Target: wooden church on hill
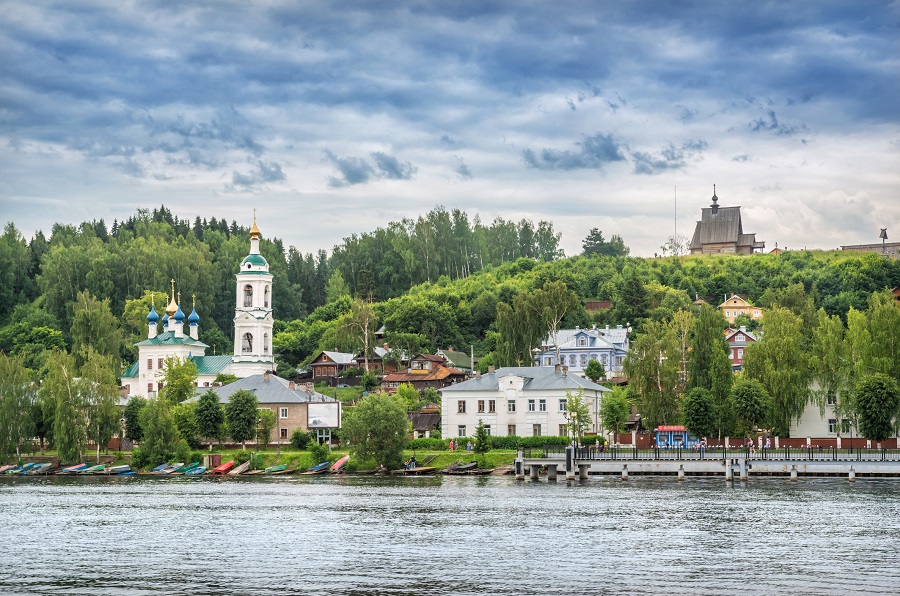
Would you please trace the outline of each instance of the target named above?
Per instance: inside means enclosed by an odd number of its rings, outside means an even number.
[[[732,207],[719,207],[714,184],[714,192],[711,206],[702,209],[701,220],[697,222],[690,248],[690,254],[712,254],[723,253],[750,254],[763,251],[765,247],[765,242],[756,240],[755,233],[743,233],[740,206]]]

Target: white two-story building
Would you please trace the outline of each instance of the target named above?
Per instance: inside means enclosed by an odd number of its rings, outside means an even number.
[[[473,437],[480,420],[491,434],[497,436],[568,436],[566,413],[568,393],[575,394],[581,389],[583,398],[588,404],[591,420],[587,433],[600,433],[599,410],[603,396],[611,390],[579,375],[571,374],[563,367],[504,367],[442,389],[442,438]]]

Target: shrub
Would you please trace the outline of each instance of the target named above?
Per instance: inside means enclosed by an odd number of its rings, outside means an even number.
[[[507,436],[491,436],[491,444],[493,449],[499,449],[514,450],[521,446],[525,448],[540,448],[546,445],[563,446],[567,445],[571,439],[563,436],[533,436],[529,437]]]
[[[175,459],[186,464],[193,461],[189,459],[191,455],[191,450],[189,445],[187,441],[181,438],[176,444],[175,449]]]
[[[250,460],[250,456],[249,452],[242,451],[237,453],[234,457],[235,465],[240,465]]]
[[[144,452],[141,449],[137,448],[132,451],[130,464],[133,469],[142,469],[146,467],[149,462],[148,458]]]
[[[313,465],[329,460],[330,452],[330,447],[326,444],[319,444],[318,442],[314,442],[309,446],[309,450],[312,456]]]
[[[302,450],[307,448],[312,439],[312,434],[299,428],[292,433],[290,441],[295,448]]]
[[[200,451],[193,451],[190,455],[189,462],[204,462],[204,453]]]

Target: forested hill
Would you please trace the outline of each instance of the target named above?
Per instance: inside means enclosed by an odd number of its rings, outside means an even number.
[[[354,297],[371,302],[375,326],[386,325],[392,344],[423,349],[474,346],[478,355],[496,351],[504,320],[498,321],[498,310],[514,317],[529,294],[552,302],[554,288],[544,285],[560,281],[580,305],[567,315],[563,325],[628,324],[638,329],[647,320],[664,320],[680,308],[688,308],[695,297],[704,297],[716,304],[732,292],[746,295],[753,303],[764,307],[794,291],[812,296],[815,306],[844,318],[851,307],[864,311],[870,293],[900,285],[900,263],[873,254],[828,252],[787,252],[780,255],[714,256],[650,259],[600,255],[563,257],[551,222],[510,222],[497,218],[489,227],[462,212],[438,207],[417,219],[394,222],[371,233],[348,237],[329,253],[303,254],[275,239],[262,241],[261,249],[275,276],[273,301],[276,318],[275,349],[285,364],[297,367],[320,349],[358,351],[362,345],[345,327]],[[40,233],[28,241],[9,223],[0,239],[3,266],[0,287],[0,351],[29,354],[30,366],[40,368],[46,348],[73,346],[72,325],[78,309],[103,307],[79,298],[81,291],[107,303],[113,325],[121,325],[121,338],[104,338],[113,344],[119,340],[122,361],[133,357],[131,342],[145,334],[150,290],[160,299],[173,278],[187,308],[195,294],[202,341],[230,352],[236,266],[248,252],[248,229],[216,219],[179,220],[164,208],[140,211],[123,223],[86,222],[78,226],[56,224],[49,238]],[[585,300],[611,300],[613,308],[589,314],[580,304]],[[602,245],[602,236],[593,230],[584,247]],[[619,237],[612,253],[627,253]]]

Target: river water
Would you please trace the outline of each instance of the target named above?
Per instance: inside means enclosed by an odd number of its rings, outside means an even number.
[[[730,485],[720,478],[635,477],[626,482],[613,477],[594,477],[579,482],[516,482],[513,477],[401,477],[345,476],[255,479],[110,477],[0,479],[0,594],[360,594],[620,594],[625,593],[802,594],[898,593],[900,573],[896,563],[900,542],[900,481],[893,479],[801,479],[762,478]]]

